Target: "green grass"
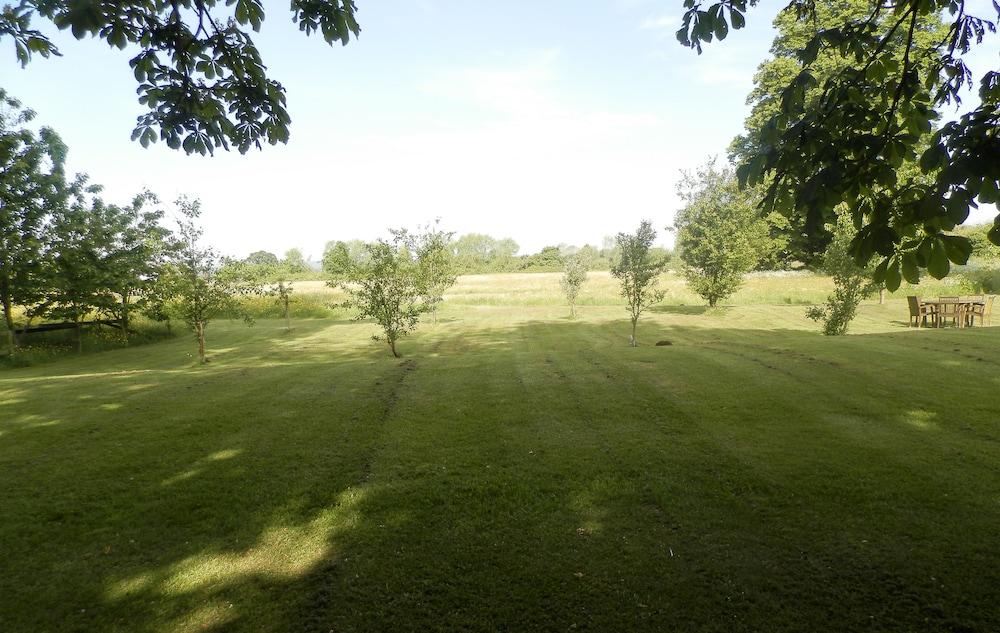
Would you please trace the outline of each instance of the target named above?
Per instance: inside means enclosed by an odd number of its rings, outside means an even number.
[[[406,358],[393,360],[384,346],[368,341],[372,325],[332,319],[300,320],[286,333],[279,321],[213,324],[209,331],[210,365],[196,367],[190,337],[0,372],[0,631],[614,631],[996,631],[1000,620],[1000,424],[997,420],[1000,328],[907,331],[905,302],[863,306],[850,337],[823,338],[798,305],[736,305],[712,310],[678,303],[660,306],[640,322],[640,348],[629,349],[622,307],[585,304],[574,321],[535,275],[494,279],[493,301],[447,303],[438,326],[427,325],[400,346]],[[490,295],[487,279],[467,295]],[[759,285],[744,292],[782,293]]]

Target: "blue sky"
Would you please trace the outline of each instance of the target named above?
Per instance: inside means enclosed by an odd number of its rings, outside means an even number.
[[[64,58],[37,59],[21,71],[7,42],[0,42],[0,74],[4,88],[38,112],[38,122],[54,127],[70,146],[70,167],[105,185],[107,199],[123,201],[146,186],[169,201],[182,192],[202,199],[207,240],[227,254],[240,255],[263,248],[280,254],[292,246],[318,257],[326,240],[377,237],[389,226],[415,226],[437,217],[451,230],[515,238],[525,253],[558,243],[600,243],[603,236],[632,229],[645,217],[661,229],[671,223],[677,204],[674,189],[680,170],[693,168],[712,155],[723,156],[730,139],[741,131],[754,70],[768,53],[777,3],[765,3],[750,12],[747,27],[698,55],[673,40],[682,10],[679,0],[546,1],[412,0],[358,0],[362,35],[346,47],[329,47],[318,37],[304,37],[291,22],[287,2],[264,2],[268,18],[256,40],[272,77],[285,85],[292,122],[290,143],[245,155],[220,153],[210,158],[183,155],[159,144],[145,150],[128,139],[140,112],[127,54],[98,42],[54,34]]]

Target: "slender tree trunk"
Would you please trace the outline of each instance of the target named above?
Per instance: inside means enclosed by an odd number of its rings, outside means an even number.
[[[206,362],[205,351],[205,344],[204,323],[200,321],[196,323],[196,331],[198,342],[198,347],[199,361],[202,365]]]
[[[82,354],[83,349],[82,338],[82,327],[80,323],[80,317],[75,315],[74,319],[77,342],[77,348],[78,354]]]
[[[882,286],[879,290],[879,304],[881,305],[885,303],[886,295],[886,288]]]
[[[172,326],[171,319],[167,318],[165,321],[168,335],[172,335]]]
[[[570,306],[570,314],[571,318],[575,318],[575,303],[571,301]]]
[[[637,347],[636,330],[637,323],[637,319],[633,318],[632,321],[632,327],[631,344],[633,347]]]
[[[284,318],[286,327],[286,331],[290,329],[289,304],[289,299],[287,295],[283,298],[284,314]]]
[[[8,330],[8,342],[9,348],[8,353],[11,358],[14,358],[17,345],[17,338],[14,331],[14,325],[12,313],[12,307],[10,299],[7,295],[2,298],[2,306],[4,314],[5,323]]]
[[[129,311],[129,301],[127,295],[122,295],[122,309],[121,318],[122,336],[127,346],[129,339],[130,316]]]
[[[396,349],[396,342],[394,338],[388,338],[388,343],[390,347],[392,353],[395,358],[399,358],[400,356]]]

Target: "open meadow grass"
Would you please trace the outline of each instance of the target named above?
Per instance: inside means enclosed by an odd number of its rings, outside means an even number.
[[[799,304],[823,299],[829,280],[814,277],[756,278],[726,307],[706,309],[671,279],[668,299],[639,322],[640,348],[627,347],[628,325],[610,279],[593,274],[574,321],[558,297],[557,275],[465,277],[451,292],[436,325],[426,324],[400,344],[402,360],[369,339],[374,327],[338,316],[295,320],[290,332],[277,320],[213,323],[208,332],[210,364],[197,367],[190,336],[0,371],[0,632],[334,631],[1000,631],[1000,327],[909,331],[903,298],[864,305],[849,337],[823,338]],[[321,305],[337,295],[304,282],[297,291],[300,302]]]

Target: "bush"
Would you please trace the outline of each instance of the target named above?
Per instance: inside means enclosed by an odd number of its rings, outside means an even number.
[[[962,278],[962,286],[964,290],[970,294],[1000,294],[1000,269],[983,268],[966,271]]]

